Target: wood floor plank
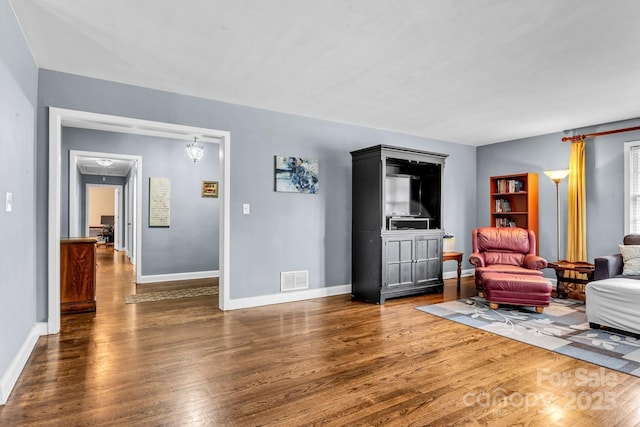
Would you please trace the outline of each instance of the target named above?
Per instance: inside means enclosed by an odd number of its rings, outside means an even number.
[[[606,369],[616,380],[590,389],[569,381],[561,386],[539,379],[541,370],[565,378],[574,378],[578,368],[590,373],[600,372],[600,367],[417,311],[415,307],[475,295],[473,278],[463,278],[462,289],[457,292],[454,279],[446,281],[444,293],[388,300],[383,306],[351,301],[347,295],[221,313],[216,307],[216,295],[132,304],[123,303],[127,294],[216,285],[212,279],[135,286],[132,268],[118,251],[99,249],[98,258],[97,312],[62,316],[62,333],[40,338],[7,404],[0,408],[0,425],[18,426],[103,425],[229,425],[233,426],[364,425],[637,425],[640,421],[640,379]],[[574,397],[581,394],[594,400],[601,394],[613,397],[608,408],[578,406]]]

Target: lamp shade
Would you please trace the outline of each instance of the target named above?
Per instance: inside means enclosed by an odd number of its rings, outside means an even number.
[[[544,171],[545,174],[550,178],[557,184],[559,184],[570,172],[569,168],[564,170],[556,170]]]

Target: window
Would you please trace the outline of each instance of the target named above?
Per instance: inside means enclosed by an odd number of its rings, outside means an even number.
[[[635,234],[640,233],[640,141],[625,142],[624,151],[624,157],[625,165],[624,169],[625,177],[625,234]]]

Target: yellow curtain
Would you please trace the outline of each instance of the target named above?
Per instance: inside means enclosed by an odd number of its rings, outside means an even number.
[[[569,261],[587,261],[586,238],[586,194],[585,171],[585,144],[584,140],[579,140],[572,143],[570,154],[570,171],[568,185],[568,207],[567,242],[566,259]]]

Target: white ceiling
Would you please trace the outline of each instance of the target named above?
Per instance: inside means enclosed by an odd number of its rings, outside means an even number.
[[[473,145],[480,145],[632,118],[640,116],[640,1],[634,0],[274,0],[82,0],[15,0],[11,1],[39,67],[250,106]]]

